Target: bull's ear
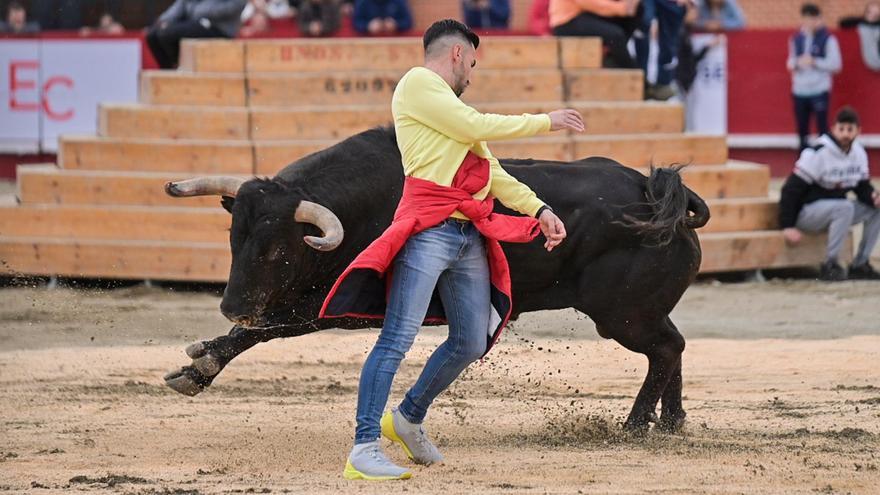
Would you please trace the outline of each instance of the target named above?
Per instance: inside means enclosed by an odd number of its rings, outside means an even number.
[[[235,199],[234,197],[224,195],[221,200],[221,204],[224,209],[230,213],[232,213],[232,209],[234,205]]]

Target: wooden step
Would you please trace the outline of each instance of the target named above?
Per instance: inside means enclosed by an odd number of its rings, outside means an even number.
[[[83,278],[132,279],[222,282],[227,281],[231,258],[228,243],[203,243],[156,241],[130,241],[87,239],[0,237],[0,273],[16,275],[53,275]]]
[[[278,171],[302,157],[327,148],[339,142],[339,140],[294,140],[290,141],[258,141],[254,143],[255,176],[274,176]]]
[[[574,108],[581,112],[586,126],[585,134],[590,135],[660,133],[681,133],[684,129],[684,108],[679,104],[664,102],[586,102],[570,101],[565,104],[566,107]]]
[[[244,58],[245,42],[238,40],[206,39],[181,39],[179,70],[184,71],[206,73],[214,72],[221,73],[244,73]]]
[[[575,70],[567,70],[564,74],[565,100],[574,101],[643,101],[644,87],[644,78],[641,70],[607,69],[603,70],[597,69],[577,69]]]
[[[214,242],[219,243],[228,242],[231,215],[221,208],[162,207],[148,206],[66,205],[25,204],[18,206],[0,207],[0,237],[26,237],[84,239],[115,239],[139,241]]]
[[[207,243],[156,241],[131,241],[0,236],[0,273],[11,274],[52,275],[93,278],[174,280],[220,282],[226,281],[231,260],[228,243]],[[704,273],[818,265],[825,257],[825,236],[808,236],[796,247],[787,246],[780,231],[754,231],[729,233],[705,233],[700,235],[703,257],[700,271]],[[851,239],[844,249],[844,253],[851,253]]]
[[[189,140],[122,138],[108,138],[93,136],[78,136],[64,135],[59,140],[58,162],[60,167],[69,170],[98,170],[207,173],[212,174],[252,174],[254,169],[253,145],[248,141],[212,140],[193,141]]]
[[[731,198],[767,198],[770,176],[769,167],[745,162],[731,161],[724,165],[709,165],[697,167],[687,167],[682,172],[682,176],[686,185],[705,200]],[[648,169],[640,169],[643,173],[648,174]]]
[[[30,165],[18,167],[17,196],[22,204],[102,205],[186,206],[217,207],[221,198],[212,196],[181,198],[174,198],[165,194],[164,189],[165,182],[190,178],[193,174],[94,171],[78,170],[61,170],[53,165],[39,166]]]
[[[170,105],[246,106],[247,102],[245,78],[243,74],[230,74],[212,73],[208,74],[161,70],[141,71],[140,82],[140,102],[145,104]]]
[[[592,37],[558,37],[559,47],[559,67],[565,70],[575,69],[598,68],[602,66],[603,49],[601,39]]]
[[[99,115],[98,132],[100,136],[123,138],[128,137],[186,139],[233,139],[240,140],[249,138],[249,115],[247,109],[238,107],[222,108],[191,106],[154,106],[135,104],[106,103],[99,106]]]
[[[711,217],[707,225],[699,230],[700,233],[732,232],[747,231],[773,230],[778,228],[778,199],[772,198],[730,198],[726,199],[711,199],[707,201],[711,213]]]
[[[796,246],[787,245],[780,230],[766,231],[716,233],[699,234],[703,255],[700,271],[704,273],[715,272],[750,270],[765,268],[779,268],[809,266],[818,266],[825,258],[827,239],[825,235],[808,235]],[[848,263],[852,255],[852,236],[849,237],[843,250],[842,262]]]
[[[592,156],[601,156],[610,157],[628,166],[684,164],[689,165],[722,164],[728,161],[728,149],[725,136],[717,136],[686,134],[653,134],[649,135],[620,135],[576,136],[574,144],[574,157],[581,158]]]

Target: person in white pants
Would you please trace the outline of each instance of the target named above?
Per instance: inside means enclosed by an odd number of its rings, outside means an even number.
[[[817,145],[803,151],[794,169],[782,188],[779,211],[779,223],[789,244],[797,244],[802,239],[802,231],[813,233],[828,232],[826,260],[820,267],[820,279],[832,281],[851,279],[880,280],[880,275],[870,264],[869,257],[880,236],[880,195],[871,185],[866,150],[856,140],[860,131],[859,116],[852,108],[846,107],[838,112],[830,134],[821,136]],[[864,224],[863,237],[852,264],[847,273],[839,263],[839,257],[851,225]],[[855,192],[856,200],[847,199],[850,192]]]

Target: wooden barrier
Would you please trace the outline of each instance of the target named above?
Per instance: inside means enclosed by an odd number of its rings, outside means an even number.
[[[99,108],[99,135],[107,137],[126,138],[215,139],[233,139],[240,140],[249,138],[249,119],[248,110],[244,108],[207,108],[195,106],[149,106],[134,104],[101,104]]]
[[[749,232],[740,232],[705,234],[699,236],[703,254],[700,272],[717,272],[805,266],[818,266],[825,258],[826,235],[807,236],[796,246],[787,245],[780,231],[753,231]],[[848,262],[852,255],[851,235],[842,252],[842,262]]]
[[[192,73],[173,71],[156,70],[142,72],[140,78],[140,102],[145,104],[166,105],[200,105],[223,106],[243,106],[247,105],[245,86],[245,78],[242,74]]]
[[[179,70],[184,71],[206,73],[212,72],[225,73],[243,73],[245,65],[244,60],[245,42],[240,40],[194,39],[184,39],[181,43]]]
[[[707,200],[712,215],[708,224],[698,232],[702,233],[753,231],[778,229],[778,201],[772,198],[760,197],[756,198],[736,198]]]
[[[682,172],[682,176],[686,185],[704,199],[743,198],[767,197],[770,176],[768,167],[737,162],[731,162],[726,165],[711,165],[685,168]],[[639,169],[643,173],[648,174],[648,169]]]
[[[582,69],[565,71],[563,80],[565,91],[564,99],[570,101],[642,101],[644,92],[644,81],[642,71],[617,69],[610,70]]]
[[[142,139],[132,138],[122,139],[104,138],[93,136],[67,136],[60,137],[59,144],[58,163],[61,168],[69,170],[90,170],[167,172],[221,174],[251,174],[254,170],[253,147],[249,141],[194,141],[163,139]]]
[[[639,134],[631,135],[576,136],[574,142],[574,158],[582,158],[593,156],[601,156],[610,157],[628,166],[664,165],[677,164],[691,165],[724,164],[728,159],[728,149],[725,136],[716,136],[685,134]]]
[[[597,68],[602,66],[603,47],[600,38],[567,37],[558,38],[559,46],[559,67],[565,70],[576,69]]]

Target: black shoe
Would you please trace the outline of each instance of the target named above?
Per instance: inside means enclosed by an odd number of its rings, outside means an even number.
[[[843,281],[847,279],[847,273],[837,262],[831,261],[827,261],[821,265],[819,279],[823,281]]]
[[[867,261],[866,263],[857,265],[850,265],[848,279],[859,280],[880,280],[880,272],[877,272]]]

